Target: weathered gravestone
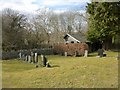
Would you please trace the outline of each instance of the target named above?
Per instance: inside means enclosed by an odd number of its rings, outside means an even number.
[[[41,55],[42,63],[43,66],[46,66],[47,62],[47,58],[43,55]]]
[[[28,62],[31,63],[31,56],[29,54],[28,58]]]
[[[51,67],[51,66],[47,60],[46,67]]]
[[[99,57],[103,57],[103,52],[105,51],[101,48],[99,49],[98,50],[98,55]]]
[[[65,56],[67,56],[67,52],[65,52]]]
[[[27,55],[25,61],[28,61],[28,57]]]
[[[35,55],[35,63],[38,63],[38,56],[36,52]]]
[[[87,57],[88,55],[88,50],[85,50],[84,57]]]
[[[24,60],[24,62],[26,58],[24,54],[22,56],[22,60]]]
[[[19,55],[19,59],[22,59],[22,53],[20,51]]]
[[[34,53],[32,51],[31,53],[31,57],[32,63],[35,63],[34,57]]]

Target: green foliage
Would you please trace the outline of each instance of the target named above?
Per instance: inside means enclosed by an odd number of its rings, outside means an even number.
[[[120,23],[120,11],[119,13],[120,7],[120,3],[118,2],[93,2],[89,4],[88,4],[87,8],[87,12],[90,14],[89,23],[88,38],[91,41],[93,41],[97,39],[101,41],[104,41],[108,39],[106,38],[111,38],[117,34],[120,33],[119,30],[119,28],[118,28],[120,24],[119,21]]]

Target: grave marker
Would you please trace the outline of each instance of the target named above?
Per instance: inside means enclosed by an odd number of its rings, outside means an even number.
[[[34,57],[34,53],[32,51],[31,53],[31,57],[32,63],[35,63]]]
[[[85,50],[84,58],[85,57],[89,56],[88,55],[88,50]]]
[[[25,61],[28,61],[28,57],[27,55]]]
[[[65,56],[67,56],[67,52],[65,52]]]
[[[46,66],[47,62],[47,58],[43,55],[41,55],[42,61],[42,65],[45,66]]]
[[[38,56],[36,52],[35,55],[35,63],[38,63]]]
[[[19,55],[19,59],[23,58],[22,57],[22,53],[20,51]]]
[[[31,63],[31,56],[29,54],[28,58],[28,62]]]

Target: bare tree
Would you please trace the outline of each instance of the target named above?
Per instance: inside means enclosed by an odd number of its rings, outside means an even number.
[[[83,15],[78,12],[68,11],[67,11],[63,13],[57,14],[50,10],[46,9],[39,9],[38,12],[37,16],[35,16],[31,22],[30,26],[27,27],[31,28],[29,27],[32,26],[30,31],[29,29],[29,32],[27,36],[29,37],[27,41],[29,41],[30,44],[30,40],[31,40],[35,39],[34,42],[36,45],[33,46],[38,46],[42,44],[49,44],[60,43],[64,41],[63,38],[64,34],[68,33],[81,32],[82,30],[83,23],[82,25],[83,19]],[[33,41],[31,41],[32,44]],[[32,37],[31,39],[30,38],[31,37]]]
[[[43,41],[47,41],[46,42],[48,45],[50,41],[50,37],[49,33],[51,33],[50,21],[49,17],[50,19],[51,13],[51,12],[46,9],[40,10],[42,9],[38,10],[38,15],[35,20],[36,20],[35,23],[36,27],[35,25],[37,32],[42,32],[43,37],[46,39],[46,40]],[[47,38],[45,38],[45,37],[46,37]]]
[[[81,32],[82,32],[83,27],[85,23],[82,23],[87,21],[86,17],[82,14],[76,11],[67,11],[62,14],[62,15],[65,21],[63,22],[65,22],[66,32],[68,33]]]
[[[2,36],[3,41],[2,46],[3,44],[3,49],[5,49],[10,48],[8,49],[12,48],[10,49],[16,48],[20,48],[23,43],[24,43],[24,39],[22,35],[23,35],[24,28],[26,23],[26,19],[27,20],[25,16],[21,14],[16,11],[9,9],[4,9],[2,12],[2,32],[3,38]]]

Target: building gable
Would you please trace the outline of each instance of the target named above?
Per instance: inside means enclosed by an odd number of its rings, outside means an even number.
[[[80,34],[66,34],[64,37],[65,42],[68,43],[75,43],[86,42],[86,39],[84,35]]]

